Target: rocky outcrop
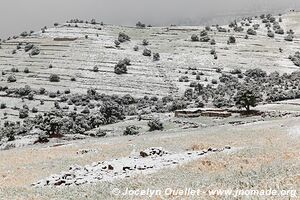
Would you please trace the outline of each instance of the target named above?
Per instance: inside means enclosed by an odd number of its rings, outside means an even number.
[[[166,151],[161,148],[152,147],[139,152],[139,155],[134,155],[127,157],[106,161],[92,163],[91,165],[82,166],[76,165],[71,166],[68,171],[63,172],[59,174],[53,175],[45,179],[39,181],[31,185],[37,187],[46,187],[69,186],[76,186],[86,184],[90,184],[95,183],[101,181],[112,181],[116,179],[121,179],[143,173],[144,174],[154,173],[158,170],[165,168],[172,167],[192,161],[200,158],[206,155],[219,152],[227,151],[232,148],[228,146],[222,148],[209,148],[204,150],[198,151],[189,151],[181,153],[171,153]]]

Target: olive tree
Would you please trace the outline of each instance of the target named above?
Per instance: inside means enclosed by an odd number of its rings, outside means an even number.
[[[259,93],[260,92],[253,87],[249,86],[243,86],[237,90],[237,93],[234,99],[235,101],[236,106],[239,108],[246,108],[247,113],[248,112],[250,111],[250,107],[256,107],[258,103],[262,101],[262,95]]]

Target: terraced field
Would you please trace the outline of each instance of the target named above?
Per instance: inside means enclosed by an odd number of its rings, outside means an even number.
[[[0,52],[0,66],[2,71],[7,72],[1,78],[0,86],[7,86],[14,88],[23,87],[27,85],[34,89],[44,88],[49,92],[63,91],[69,89],[74,93],[86,93],[87,89],[93,87],[100,93],[124,95],[130,94],[136,97],[143,97],[144,95],[161,97],[169,95],[180,97],[191,82],[178,82],[179,77],[183,75],[188,76],[190,81],[194,81],[196,76],[192,72],[204,72],[204,77],[199,81],[205,84],[218,77],[217,68],[221,68],[223,72],[228,72],[233,69],[239,69],[244,70],[259,67],[268,72],[276,71],[289,73],[298,69],[287,57],[299,49],[299,19],[299,13],[291,13],[282,16],[283,21],[281,25],[285,30],[294,29],[296,34],[293,42],[288,42],[283,39],[284,35],[276,34],[275,39],[267,37],[267,30],[259,19],[253,20],[252,24],[261,24],[257,31],[258,35],[245,39],[245,31],[239,33],[232,30],[226,33],[218,32],[214,26],[208,35],[216,40],[216,46],[205,42],[191,42],[190,38],[192,34],[197,34],[205,27],[152,27],[144,29],[108,25],[77,23],[68,23],[49,28],[44,33],[41,31],[32,33],[29,37],[20,37],[2,42]],[[6,111],[14,118],[16,111],[9,109],[25,101],[30,107],[38,106],[40,110],[48,109],[47,103],[58,100],[36,95],[34,101],[29,101],[11,98],[8,102],[5,97],[1,97],[0,101],[8,103]],[[119,59],[130,58],[132,65],[128,69],[128,74],[119,75],[114,73],[114,67]],[[151,43],[146,47],[153,52],[160,52],[161,61],[154,62],[151,57],[142,56],[142,52],[145,47],[141,44],[143,39],[147,39]],[[114,42],[118,36],[119,32],[123,32],[131,36],[131,41],[122,43],[119,48],[115,47]],[[40,49],[40,54],[35,56],[29,56],[29,53],[24,51],[25,43],[32,43]],[[11,73],[11,68],[16,68],[20,71],[15,74],[17,81],[13,83],[8,83],[7,78]],[[58,74],[62,81],[55,83],[49,81],[50,74]],[[237,40],[236,44],[228,45],[227,40],[233,34]],[[216,49],[218,56],[217,60],[209,53],[212,48]],[[21,48],[12,54],[18,43],[22,43]],[[45,106],[39,106],[40,99],[45,99]],[[93,66],[98,66],[99,72],[93,72]],[[139,45],[139,51],[132,50],[135,45]],[[25,68],[29,69],[31,73],[22,73]],[[279,52],[279,48],[283,48],[283,53]],[[72,77],[76,77],[76,81],[71,81]],[[68,40],[62,38],[70,38]]]
[[[182,27],[178,26],[142,28],[84,23],[65,23],[24,37],[20,36],[1,42],[0,54],[1,80],[0,103],[6,103],[0,110],[1,126],[6,120],[15,121],[22,121],[19,114],[26,103],[30,120],[36,115],[31,109],[38,108],[38,113],[44,113],[43,121],[33,122],[27,133],[19,132],[11,139],[9,133],[1,139],[0,164],[0,199],[122,199],[111,192],[115,187],[123,191],[127,189],[160,188],[171,187],[175,188],[188,187],[200,188],[206,191],[219,188],[260,189],[278,188],[299,190],[299,119],[300,113],[299,102],[299,73],[292,77],[281,75],[299,70],[289,57],[300,50],[300,12],[293,12],[281,16],[280,26],[285,30],[295,30],[293,42],[284,40],[285,34],[275,34],[275,39],[267,36],[268,28],[256,17],[249,26],[243,26],[244,31],[236,32],[224,25],[229,31],[219,32],[216,25],[208,33],[209,37],[215,39],[216,44],[212,45],[208,42],[191,42],[191,35],[200,33],[205,27]],[[256,107],[257,112],[247,113],[231,107],[224,111],[232,113],[227,117],[202,115],[195,118],[177,118],[168,106],[172,103],[176,104],[178,97],[194,109],[200,96],[205,104],[205,109],[213,106],[212,100],[205,102],[205,94],[189,99],[184,95],[186,91],[196,79],[196,75],[201,72],[201,79],[196,81],[206,86],[211,83],[217,98],[219,85],[212,83],[214,79],[219,81],[220,71],[233,79],[244,73],[247,69],[259,68],[269,73],[277,71],[281,74],[273,79],[266,75],[253,84],[257,87],[261,83],[266,91],[260,91],[264,94],[278,88],[275,96],[284,100],[265,101]],[[34,91],[34,97],[31,101],[28,94],[24,95],[6,94],[12,88],[20,88],[27,85],[36,90],[45,87],[46,95]],[[136,98],[137,102],[131,104],[113,99],[96,99],[100,93],[123,96],[129,94]],[[48,96],[50,92],[62,94],[69,90],[81,101],[67,102],[60,101],[63,95],[53,98]],[[125,57],[131,60],[127,73],[118,75],[114,70],[116,64]],[[66,134],[59,137],[47,129],[57,122],[63,121]],[[31,55],[23,50],[27,42],[33,44],[40,49],[39,55]],[[72,186],[68,187],[65,180],[71,165],[76,168]],[[144,47],[160,54],[160,61],[154,61],[152,57],[143,56]],[[126,33],[132,38],[116,47],[115,42],[120,32]],[[149,130],[149,124],[155,117],[165,126],[161,129]],[[247,29],[254,24],[260,24],[256,35],[247,35]],[[161,107],[162,98],[169,95],[175,98],[165,102],[162,113],[152,107]],[[79,95],[86,94],[89,88],[95,88],[98,95],[88,95],[87,101]],[[128,127],[136,127],[139,132],[127,135],[123,133]],[[60,82],[49,82],[49,76],[56,73],[60,78]],[[230,93],[231,84],[224,83],[226,91],[222,97],[224,100]],[[205,193],[203,199],[223,199],[228,197],[209,196]],[[253,80],[258,77],[241,77],[236,83],[243,84],[246,78]],[[120,113],[131,106],[136,112],[131,114]],[[236,44],[228,44],[227,40],[231,35],[236,38]],[[109,178],[99,182],[93,180],[103,178],[108,169]],[[14,73],[16,82],[7,82],[8,77]],[[166,195],[156,199],[173,199],[178,197]],[[92,124],[99,118],[107,120],[96,125]],[[146,47],[141,42],[146,38],[150,44]],[[180,76],[187,76],[188,81],[179,81]],[[104,130],[105,135],[89,134]],[[216,50],[217,60],[211,53],[212,48]],[[158,96],[159,100],[148,98],[137,98],[147,96],[151,97]],[[235,69],[241,70],[238,75],[231,72]],[[119,180],[110,180],[114,176],[123,178]],[[81,174],[88,177],[82,183]],[[115,109],[111,117],[105,115]],[[108,102],[108,111],[102,112]],[[267,86],[268,80],[276,84]],[[140,48],[137,52],[133,50],[136,45]],[[31,187],[37,182],[41,187]],[[135,199],[126,195],[123,199]],[[39,140],[44,136],[47,142]],[[92,70],[97,65],[98,71]],[[31,72],[25,73],[26,67]],[[88,112],[81,112],[88,107]],[[241,26],[242,20],[236,26]],[[109,121],[113,117],[118,119]]]

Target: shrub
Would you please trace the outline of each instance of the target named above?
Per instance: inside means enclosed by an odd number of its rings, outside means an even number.
[[[133,104],[137,102],[136,99],[129,94],[124,95],[121,99],[121,101],[123,105],[128,105]]]
[[[210,37],[206,35],[207,36],[204,36],[200,38],[200,42],[206,42],[210,41]]]
[[[145,56],[149,56],[150,57],[152,53],[151,54],[151,50],[150,50],[146,48],[145,48],[143,52],[144,57]]]
[[[116,102],[114,101],[104,101],[101,107],[100,108],[100,112],[103,116],[105,119],[107,124],[109,124],[117,122],[118,120],[122,120],[125,118],[124,114],[124,110],[122,106]]]
[[[28,98],[29,100],[33,100],[34,98],[34,94],[32,92],[28,94]]]
[[[209,35],[208,34],[206,30],[202,30],[200,33],[200,35],[201,37]]]
[[[27,31],[25,31],[21,33],[20,36],[24,37],[28,36],[28,35]]]
[[[274,38],[275,35],[274,34],[270,29],[267,34],[268,37],[273,38]]]
[[[172,103],[169,109],[169,111],[172,111],[179,110],[187,108],[187,104],[184,100],[176,99],[172,102]]]
[[[49,78],[50,82],[59,82],[60,81],[60,77],[56,74],[51,74]]]
[[[254,30],[250,28],[247,30],[247,34],[250,35],[257,35],[257,32]]]
[[[284,30],[281,28],[277,29],[275,31],[276,34],[280,34],[283,35],[284,34]]]
[[[194,33],[191,37],[191,40],[194,42],[199,41],[199,37],[195,34]]]
[[[293,41],[294,37],[292,34],[288,34],[288,35],[284,37],[284,40],[289,41]]]
[[[106,130],[98,129],[96,132],[96,136],[98,137],[102,137],[106,136],[107,132]]]
[[[147,26],[139,21],[140,22],[136,23],[136,27],[139,28],[145,28]]]
[[[211,56],[212,55],[216,54],[216,51],[213,47],[210,51]]]
[[[75,77],[71,77],[70,81],[71,80],[72,81],[76,81],[76,78]]]
[[[259,24],[254,24],[252,27],[255,29],[253,30],[258,30],[260,26]]]
[[[227,32],[227,29],[219,26],[217,27],[218,31],[219,32]]]
[[[45,94],[46,90],[45,88],[40,88],[39,90],[39,94]]]
[[[128,41],[130,41],[130,38],[127,34],[120,32],[118,37],[118,41],[121,43]]]
[[[188,76],[182,76],[179,78],[179,82],[188,82],[189,80]]]
[[[51,119],[49,124],[47,128],[47,132],[50,137],[55,137],[60,135],[61,127],[63,126],[63,122],[62,122],[61,118],[56,117],[56,118]]]
[[[56,101],[54,102],[54,106],[56,109],[60,109],[60,106],[58,101]]]
[[[228,40],[229,45],[230,44],[232,44],[236,43],[236,38],[234,36],[230,36]]]
[[[231,70],[230,73],[233,74],[241,74],[243,72],[239,69],[233,69],[235,70]]]
[[[94,19],[92,19],[91,22],[91,24],[95,25],[96,24],[96,20]]]
[[[53,92],[50,92],[49,95],[50,98],[56,98],[57,97],[57,93]]]
[[[31,111],[33,112],[31,113],[37,113],[38,111],[39,110],[35,107],[33,107]]]
[[[49,142],[48,136],[46,134],[42,133],[40,134],[39,134],[37,141],[34,142],[36,143],[45,143]]]
[[[249,69],[245,71],[245,75],[248,77],[256,79],[257,78],[259,78],[266,77],[267,73],[261,69],[259,68],[255,68],[253,69]]]
[[[0,105],[0,109],[5,109],[7,107],[5,103],[1,103]]]
[[[28,109],[23,109],[25,108],[19,110],[19,118],[22,119],[27,118],[29,114],[28,113]]]
[[[132,125],[131,126],[127,126],[123,133],[123,135],[136,135],[140,132],[138,130],[139,128],[139,127]]]
[[[124,58],[123,61],[126,65],[131,65],[131,60],[127,58]]]
[[[17,80],[15,76],[15,75],[12,74],[8,76],[7,81],[8,82],[16,82]]]
[[[24,69],[24,73],[29,73],[30,71],[27,67]]]
[[[184,93],[184,97],[185,97],[190,100],[192,99],[194,95],[193,94],[193,89],[191,88],[187,88],[189,89],[186,89]]]
[[[29,43],[27,43],[24,48],[25,52],[27,52],[31,50],[34,46],[33,44]]]
[[[289,58],[296,66],[300,66],[300,52],[297,52],[293,55],[295,56],[289,56]]]
[[[190,87],[196,87],[198,83],[196,81],[192,81],[191,83],[190,81]]]
[[[240,26],[235,26],[234,29],[235,32],[243,32],[244,30],[244,28]]]
[[[217,80],[213,79],[212,78],[212,82],[211,80],[212,84],[217,84],[219,82]]]
[[[144,39],[143,38],[142,44],[145,46],[149,45],[149,44],[148,40]]]
[[[219,96],[217,98],[216,96],[213,100],[213,105],[218,108],[229,106],[230,106],[229,101],[223,97]]]
[[[195,106],[198,108],[203,108],[204,107],[204,103],[198,99],[195,101]]]
[[[122,59],[124,60],[120,60],[115,66],[114,71],[116,74],[123,74],[127,73],[127,63],[130,63],[130,60],[128,60]]]
[[[160,54],[158,53],[154,53],[153,56],[153,60],[155,61],[159,61],[160,59]]]
[[[136,44],[133,48],[134,51],[138,51],[139,49],[139,48]]]
[[[121,43],[117,40],[114,41],[116,48],[117,46],[118,48]]]
[[[37,47],[33,47],[30,53],[31,56],[34,56],[40,54],[40,49]]]
[[[18,68],[13,67],[12,69],[11,67],[11,71],[15,73],[19,72]]]
[[[94,66],[93,68],[93,72],[98,72],[99,70],[98,66]]]
[[[80,112],[84,114],[89,114],[90,112],[89,108],[87,107],[86,107]]]
[[[71,92],[69,88],[67,89],[65,89],[64,93],[66,94],[70,94]]]
[[[165,95],[162,99],[163,103],[173,102],[171,101],[173,101],[173,97],[170,95],[166,96]]]
[[[211,39],[210,42],[211,45],[215,45],[216,43],[215,39]]]
[[[218,67],[218,69],[217,67],[215,71],[217,72],[215,73],[221,73],[222,71],[222,69]]]
[[[162,130],[163,130],[163,123],[158,119],[152,119],[148,122],[148,126],[150,127],[149,131]]]

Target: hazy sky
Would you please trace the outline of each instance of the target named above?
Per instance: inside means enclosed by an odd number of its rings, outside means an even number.
[[[99,21],[104,21],[105,23],[122,24],[134,24],[140,20],[147,24],[153,24],[158,25],[174,23],[176,24],[181,23],[195,24],[200,23],[204,20],[215,18],[222,19],[221,15],[226,14],[247,14],[263,12],[282,11],[292,8],[300,9],[300,0],[1,0],[0,23],[1,27],[0,32],[0,37],[6,37],[11,35],[18,34],[25,30],[38,30],[45,25],[52,26],[54,22],[64,22],[72,18],[89,19],[95,18]]]

